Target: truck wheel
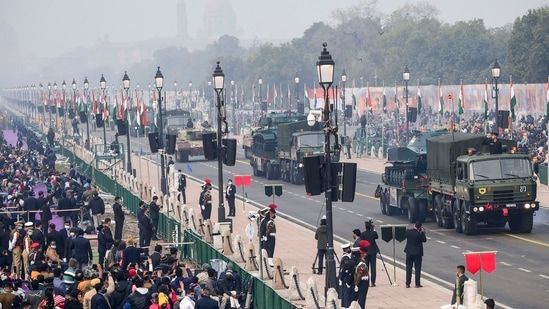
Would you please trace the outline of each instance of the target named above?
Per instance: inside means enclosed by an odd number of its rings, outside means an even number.
[[[513,215],[509,217],[509,226],[512,232],[519,233],[530,233],[532,229],[533,225],[533,213],[526,213],[524,214],[519,214]]]
[[[419,211],[417,201],[414,197],[409,197],[407,201],[408,215],[408,219],[410,223],[416,223],[418,220]]]
[[[269,180],[273,180],[274,178],[273,172],[273,167],[269,161],[266,165],[266,178]]]
[[[442,227],[443,226],[442,221],[442,199],[441,195],[437,195],[434,200],[434,204],[435,212],[434,210],[435,216],[435,220],[437,224],[438,227]]]
[[[387,214],[385,202],[386,201],[386,197],[384,193],[382,192],[379,199],[380,199],[380,209],[382,214],[385,215]]]
[[[466,213],[466,211],[462,211],[461,214],[461,218],[462,230],[464,235],[473,235],[477,234],[477,218]]]
[[[454,223],[453,218],[453,210],[450,206],[450,209],[444,209],[445,206],[443,205],[442,209],[443,211],[441,212],[442,220],[442,224],[444,229],[450,229],[454,228],[453,223]]]
[[[461,203],[460,201],[456,199],[453,203],[453,216],[455,231],[458,233],[462,233],[463,231],[462,225],[461,222],[462,218],[461,211]]]
[[[418,220],[423,223],[426,222],[427,214],[428,210],[427,201],[424,199],[419,201],[419,205],[418,212],[419,210]]]

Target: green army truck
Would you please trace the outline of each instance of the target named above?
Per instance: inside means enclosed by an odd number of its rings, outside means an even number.
[[[414,223],[418,221],[425,222],[428,217],[433,218],[433,208],[429,203],[427,165],[427,157],[426,142],[428,138],[441,135],[448,134],[448,130],[437,130],[433,131],[415,131],[407,147],[401,147],[389,148],[387,154],[387,161],[392,166],[387,166],[381,176],[381,183],[376,187],[375,195],[380,201],[380,208],[382,214],[391,216],[403,214],[407,215],[410,223]]]
[[[320,129],[318,125],[311,127],[307,124],[307,121],[296,121],[298,122],[287,123],[278,125],[278,160],[281,179],[285,182],[300,185],[304,184],[303,158],[308,156],[324,154],[324,145],[325,135]]]
[[[438,226],[449,229],[454,228],[456,232],[468,235],[476,234],[481,223],[490,226],[503,227],[507,222],[512,232],[523,233],[531,233],[534,213],[539,209],[539,202],[536,201],[537,185],[531,158],[526,154],[513,153],[512,149],[516,149],[516,142],[504,140],[500,140],[504,146],[504,153],[490,154],[485,143],[486,138],[480,135],[460,133],[455,133],[431,138],[427,140],[427,153],[429,157],[427,164],[429,203],[434,209],[435,218]]]

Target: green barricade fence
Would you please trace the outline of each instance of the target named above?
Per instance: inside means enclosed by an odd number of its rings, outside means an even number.
[[[202,240],[201,236],[189,230],[181,231],[179,222],[163,213],[160,213],[157,233],[169,243],[177,244],[180,253],[185,257],[200,264],[208,263],[212,260],[222,260],[226,262],[233,262],[236,271],[240,274],[242,279],[249,278],[253,279],[253,289],[252,291],[254,308],[268,308],[291,309],[297,309],[298,307],[294,305],[288,300],[282,297],[270,286],[255,277],[241,267],[234,261],[225,256],[209,244]],[[127,189],[118,184],[115,179],[110,177],[111,171],[102,172],[81,159],[73,155],[70,147],[66,147],[61,150],[63,155],[71,160],[74,158],[74,163],[78,166],[79,172],[91,178],[93,173],[96,183],[103,191],[120,196],[123,200],[123,205],[128,208],[133,215],[137,214],[138,206],[140,198]],[[182,242],[193,244],[182,245]]]
[[[252,292],[253,298],[253,307],[258,308],[296,309],[298,307],[294,305],[288,300],[282,297],[270,286],[255,277],[243,268],[239,266],[236,262],[225,256],[223,254],[201,239],[201,236],[195,233],[191,230],[184,230],[184,241],[187,242],[193,243],[193,245],[184,246],[184,253],[187,258],[191,259],[201,265],[204,263],[210,263],[211,260],[222,260],[226,262],[232,262],[234,265],[234,271],[238,272],[243,281],[246,278],[253,278],[253,288]]]

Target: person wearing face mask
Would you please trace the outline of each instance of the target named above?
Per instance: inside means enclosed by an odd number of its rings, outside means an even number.
[[[67,240],[66,238],[65,247],[65,258],[63,259],[67,259],[72,258],[72,253],[71,248],[74,238],[76,238],[76,234],[77,228],[71,227],[67,230],[69,233]]]
[[[48,240],[49,240],[51,245],[52,242],[56,244],[55,250],[60,259],[64,259],[65,249],[65,243],[67,234],[63,231],[57,231],[56,228],[55,224],[51,223],[49,226]],[[65,237],[63,235],[64,233]]]
[[[20,222],[16,222],[14,229],[11,231],[10,236],[9,249],[12,253],[12,273],[16,274],[21,272],[22,259],[23,241],[23,235],[22,233],[23,223],[19,221]]]
[[[53,240],[52,240],[46,251],[46,257],[48,264],[52,265],[52,264],[56,265],[54,264],[60,265],[62,262],[62,260],[58,254],[56,250],[57,246],[55,241]]]

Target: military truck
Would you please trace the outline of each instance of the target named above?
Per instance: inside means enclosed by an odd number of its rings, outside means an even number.
[[[391,166],[387,166],[381,176],[381,184],[378,185],[374,195],[380,199],[380,208],[382,214],[391,216],[394,215],[406,214],[410,223],[415,223],[416,221],[425,222],[428,217],[433,217],[433,208],[429,204],[427,167],[426,165],[427,159],[426,142],[428,138],[448,134],[448,130],[438,130],[434,131],[414,131],[411,139],[407,147],[388,148],[387,159]]]
[[[243,130],[242,147],[244,151],[244,155],[246,159],[251,159],[252,155],[253,135],[255,131],[260,129],[260,127],[245,127]]]
[[[278,160],[280,175],[283,181],[295,184],[302,185],[304,181],[303,158],[308,156],[324,154],[324,143],[325,137],[323,131],[321,131],[317,122],[314,127],[309,127],[306,120],[296,122],[288,123],[278,125]]]
[[[468,235],[476,234],[479,224],[483,223],[490,226],[503,227],[507,222],[512,232],[525,233],[530,233],[533,226],[533,218],[535,211],[539,210],[539,202],[536,201],[537,185],[531,158],[526,154],[514,153],[516,142],[500,139],[507,152],[502,153],[490,154],[485,145],[486,137],[479,135],[459,133],[435,137],[427,140],[427,153],[429,157],[427,164],[427,174],[429,178],[429,202],[433,205],[436,221],[438,226],[449,229],[454,228],[456,232]]]

